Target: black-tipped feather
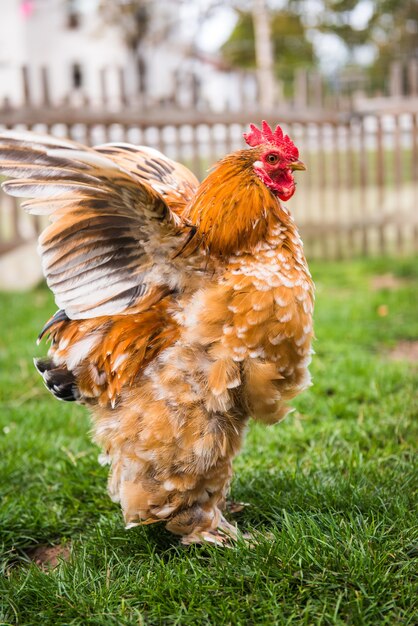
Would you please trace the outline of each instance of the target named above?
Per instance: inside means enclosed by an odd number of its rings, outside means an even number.
[[[64,310],[58,310],[48,321],[44,326],[41,331],[37,339],[37,343],[39,343],[45,334],[54,324],[65,321],[69,321],[70,318],[67,316]],[[41,371],[38,366],[39,365],[47,367],[47,364],[50,364],[52,361],[46,358],[47,359],[35,359],[34,362],[35,366],[41,374],[46,370]]]
[[[42,376],[46,388],[59,400],[72,402],[80,400],[80,394],[78,390],[75,377],[73,373],[64,367],[56,365],[52,359],[45,358],[43,359],[34,359],[34,364],[37,370]]]

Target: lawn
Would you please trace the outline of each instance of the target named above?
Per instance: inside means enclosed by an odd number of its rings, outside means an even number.
[[[414,260],[377,260],[335,264],[315,263],[312,268],[317,287],[315,358],[312,365],[314,385],[294,402],[295,410],[282,424],[269,428],[251,424],[242,454],[236,459],[232,498],[251,504],[235,517],[243,530],[256,532],[258,542],[252,547],[241,543],[233,549],[183,547],[161,527],[140,527],[125,532],[119,508],[106,495],[106,470],[97,463],[98,449],[88,440],[89,422],[84,408],[57,402],[46,391],[32,365],[32,356],[44,354],[45,346],[34,346],[37,333],[54,309],[51,296],[43,286],[28,294],[1,294],[0,314],[3,330],[0,339],[0,439],[2,576],[0,580],[0,624],[103,625],[196,625],[347,624],[376,626],[418,624],[418,523],[417,519],[418,363],[391,359],[391,350],[418,340],[418,262]],[[53,569],[38,566],[33,557],[35,546],[57,545],[70,555]],[[392,278],[374,279],[390,271]]]

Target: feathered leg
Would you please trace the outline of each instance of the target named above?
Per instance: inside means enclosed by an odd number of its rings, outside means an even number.
[[[232,474],[232,460],[239,449],[246,420],[234,414],[210,412],[189,384],[184,381],[173,387],[177,400],[174,404],[170,398],[156,399],[156,394],[150,381],[145,382],[140,391],[130,391],[129,402],[126,396],[114,410],[104,409],[97,415],[96,438],[104,447],[112,462],[112,474],[108,484],[112,499],[120,501],[127,527],[161,521],[165,521],[168,530],[181,536],[183,544],[210,542],[222,545],[237,537],[237,530],[222,515]]]

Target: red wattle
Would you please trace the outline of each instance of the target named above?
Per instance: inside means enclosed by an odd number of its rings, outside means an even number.
[[[278,197],[282,200],[285,201],[289,200],[295,192],[296,188],[293,176],[290,169],[283,170],[279,170],[278,174],[272,179],[262,167],[255,167],[254,169],[257,175],[268,188]]]

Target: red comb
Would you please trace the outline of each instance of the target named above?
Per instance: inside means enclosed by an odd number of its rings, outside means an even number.
[[[254,124],[250,124],[250,132],[242,134],[248,146],[255,147],[262,144],[272,144],[281,149],[281,151],[285,153],[285,156],[291,159],[298,159],[300,153],[288,135],[284,135],[281,128],[278,124],[274,132],[266,121],[262,120],[262,129],[257,128]]]

